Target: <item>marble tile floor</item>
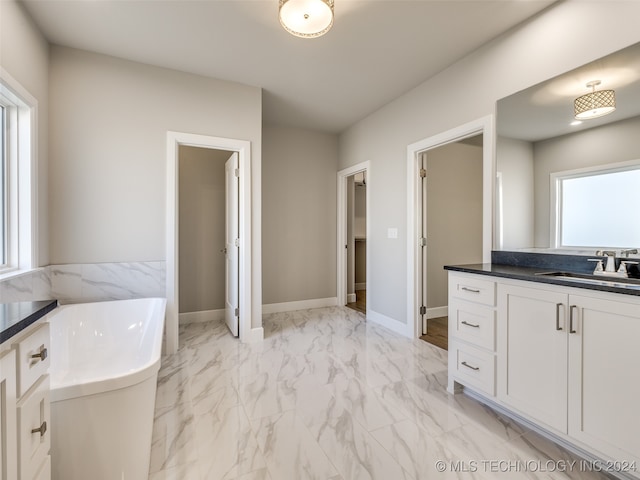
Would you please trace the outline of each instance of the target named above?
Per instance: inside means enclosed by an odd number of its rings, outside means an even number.
[[[423,341],[408,339],[366,321],[363,314],[342,306],[269,315],[264,317],[265,341],[259,344],[242,344],[230,336],[224,323],[181,325],[179,353],[163,357],[158,383],[149,480],[294,480],[317,479],[327,480],[481,479],[600,479],[602,474],[584,472],[579,460],[558,446],[465,395],[449,395],[446,391],[447,352]]]

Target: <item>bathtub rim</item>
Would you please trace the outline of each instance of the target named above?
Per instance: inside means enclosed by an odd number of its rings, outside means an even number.
[[[48,321],[53,329],[52,321],[57,311],[78,305],[124,302],[136,300],[147,300],[154,304],[159,303],[163,313],[161,321],[161,328],[156,333],[152,350],[151,360],[134,369],[126,371],[119,375],[108,377],[98,377],[89,382],[74,384],[55,384],[51,374],[50,395],[51,403],[122,389],[136,385],[153,376],[157,375],[161,365],[163,332],[166,320],[166,298],[160,297],[145,297],[132,299],[110,300],[102,302],[86,302],[61,305],[49,314]]]

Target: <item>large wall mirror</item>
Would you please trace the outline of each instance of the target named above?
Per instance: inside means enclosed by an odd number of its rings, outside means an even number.
[[[497,106],[497,155],[496,206],[494,244],[495,250],[529,250],[566,253],[593,254],[594,249],[640,249],[640,108],[640,43],[498,101]],[[577,122],[574,116],[574,99],[593,91],[614,90],[616,109],[610,114]],[[600,81],[598,86],[586,87],[589,82]]]

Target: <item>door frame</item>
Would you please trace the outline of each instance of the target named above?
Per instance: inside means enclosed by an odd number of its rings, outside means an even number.
[[[348,229],[347,208],[348,185],[347,178],[361,172],[366,172],[367,183],[366,202],[366,234],[367,238],[366,251],[366,277],[367,289],[370,289],[370,203],[371,169],[369,160],[341,170],[337,172],[337,306],[343,306],[347,304],[347,252],[344,246],[348,243],[347,234]],[[369,311],[369,301],[366,305],[367,316]]]
[[[484,263],[490,263],[493,234],[493,229],[495,174],[495,115],[488,115],[481,118],[411,144],[407,148],[407,330],[406,335],[411,338],[420,338],[422,330],[422,320],[419,310],[418,301],[422,287],[421,267],[416,263],[419,257],[420,239],[418,234],[422,221],[422,207],[418,193],[420,187],[419,164],[420,154],[428,150],[459,141],[479,134],[483,134],[483,228],[482,255]]]
[[[252,229],[251,223],[252,213],[251,182],[251,142],[242,140],[168,131],[167,138],[166,246],[166,297],[167,301],[166,312],[166,354],[172,354],[178,351],[179,303],[179,224],[178,211],[179,149],[180,145],[237,152],[239,156],[239,235],[240,239],[239,272],[239,337],[242,342],[255,341],[254,337],[261,333],[262,329],[254,335],[252,328]]]

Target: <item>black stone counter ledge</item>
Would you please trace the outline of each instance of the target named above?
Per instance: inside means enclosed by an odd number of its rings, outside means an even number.
[[[519,280],[578,288],[583,289],[625,294],[628,295],[640,296],[640,288],[631,288],[619,287],[603,283],[601,284],[589,284],[571,280],[567,278],[562,278],[540,275],[542,273],[556,271],[565,271],[557,266],[531,267],[497,264],[478,264],[458,265],[444,266],[446,270]],[[615,278],[609,277],[603,277],[601,281],[615,281]],[[598,277],[593,276],[596,281]],[[640,281],[637,281],[639,286]]]
[[[57,307],[57,300],[44,300],[40,301],[29,301],[0,304],[0,344],[10,339]]]

